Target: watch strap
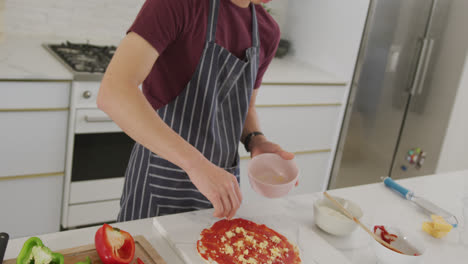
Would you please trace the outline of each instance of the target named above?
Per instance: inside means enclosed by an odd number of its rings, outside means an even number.
[[[245,138],[243,144],[244,142],[244,146],[247,152],[250,152],[251,151],[249,147],[249,145],[253,137],[259,135],[264,135],[263,133],[258,131],[256,131],[249,133]]]

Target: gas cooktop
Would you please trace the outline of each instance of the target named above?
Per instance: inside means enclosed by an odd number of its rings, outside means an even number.
[[[116,49],[116,46],[101,46],[79,43],[72,43],[67,41],[67,42],[59,44],[44,44],[44,47],[48,50],[66,66],[74,75],[74,80],[83,81],[100,81]]]

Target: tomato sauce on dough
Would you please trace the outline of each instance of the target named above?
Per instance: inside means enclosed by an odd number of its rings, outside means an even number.
[[[260,225],[248,220],[239,218],[231,220],[224,219],[217,222],[210,228],[202,230],[201,238],[197,243],[197,249],[202,258],[209,261],[215,261],[219,264],[229,263],[238,264],[297,264],[301,263],[298,250],[282,235],[264,225]]]

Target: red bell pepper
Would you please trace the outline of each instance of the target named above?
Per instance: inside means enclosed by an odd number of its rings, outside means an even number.
[[[117,228],[114,228],[107,224],[105,224],[96,232],[95,239],[95,244],[96,250],[103,264],[129,264],[133,260],[135,251],[135,245],[133,237],[129,233],[124,231]]]

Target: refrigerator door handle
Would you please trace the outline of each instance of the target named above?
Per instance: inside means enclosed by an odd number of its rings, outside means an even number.
[[[428,69],[430,61],[432,56],[432,52],[434,44],[434,39],[430,38],[429,43],[427,51],[425,55],[424,56],[424,63],[422,72],[421,77],[419,81],[417,92],[418,95],[422,94],[424,87],[425,82]]]
[[[422,47],[420,55],[418,61],[416,72],[412,86],[410,91],[410,95],[415,95],[416,92],[419,86],[420,81],[421,79],[421,75],[423,71],[426,54],[429,45],[429,41],[427,38],[423,38],[422,43]]]

